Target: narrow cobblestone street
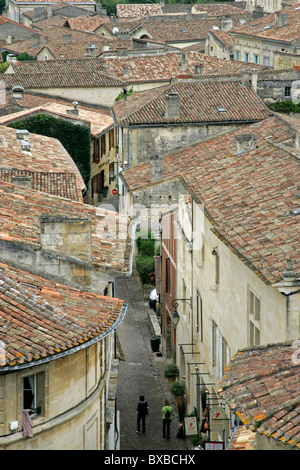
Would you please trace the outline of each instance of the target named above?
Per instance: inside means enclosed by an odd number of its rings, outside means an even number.
[[[126,316],[117,331],[124,358],[119,364],[117,406],[120,413],[120,450],[187,450],[188,441],[176,438],[179,427],[177,406],[169,390],[169,385],[163,375],[163,371],[165,364],[164,358],[158,356],[151,350],[151,333],[148,321],[149,306],[144,300],[141,290],[134,274],[130,277],[116,280],[115,287],[115,295],[129,304]],[[140,395],[144,395],[149,405],[149,414],[146,419],[146,435],[136,433],[137,406]],[[163,438],[162,432],[161,409],[167,397],[173,409],[173,418],[171,426],[171,436],[169,440]]]

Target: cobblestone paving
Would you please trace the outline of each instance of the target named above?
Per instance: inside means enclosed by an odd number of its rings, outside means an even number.
[[[188,441],[176,438],[179,426],[177,407],[173,397],[169,391],[169,384],[162,374],[165,365],[164,358],[158,357],[151,349],[151,339],[152,335],[149,326],[147,314],[149,310],[148,304],[144,302],[142,294],[134,275],[132,277],[116,280],[116,287],[115,296],[124,300],[128,305],[127,315],[117,330],[120,344],[125,360],[120,361],[119,366],[117,401],[117,406],[120,413],[120,450],[187,450]],[[146,435],[136,434],[137,405],[140,395],[144,395],[149,405],[149,414],[146,419]],[[171,426],[171,436],[169,440],[162,438],[161,408],[164,404],[165,397],[169,399],[174,414]]]

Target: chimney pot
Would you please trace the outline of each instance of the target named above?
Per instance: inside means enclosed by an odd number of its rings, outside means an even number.
[[[256,136],[253,134],[238,134],[240,135],[236,135],[236,140],[237,148],[236,155],[243,154],[241,153],[247,152],[256,148],[256,144],[257,140]]]
[[[180,117],[180,98],[178,93],[176,92],[169,92],[166,96],[166,101],[167,105],[166,114],[167,119],[175,119]]]
[[[24,141],[28,141],[29,139],[29,131],[24,129],[17,129],[16,132],[16,139],[19,140]]]
[[[150,181],[153,182],[157,182],[162,180],[162,176],[163,172],[162,167],[162,157],[161,157],[157,155],[154,155],[150,156]]]

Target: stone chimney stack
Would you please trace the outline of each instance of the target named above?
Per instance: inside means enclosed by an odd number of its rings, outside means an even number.
[[[163,162],[162,157],[157,155],[153,155],[151,156],[150,157],[150,181],[153,182],[157,182],[162,180],[163,170],[162,164]]]
[[[73,101],[73,109],[67,109],[67,114],[71,115],[75,115],[78,116],[79,112],[78,107],[78,103],[77,101]]]
[[[186,55],[183,51],[180,56],[179,65],[180,70],[185,70],[186,68]]]
[[[283,13],[280,12],[282,11],[278,11],[276,12],[275,13],[275,25],[274,23],[275,28],[280,28],[288,25],[288,15]]]
[[[13,87],[12,88],[12,97],[15,99],[24,99],[24,88],[21,86],[15,86]]]
[[[230,15],[227,15],[221,18],[221,29],[224,31],[228,31],[232,29],[233,27],[233,20]]]
[[[166,95],[166,115],[167,119],[176,119],[180,117],[180,98],[178,93],[176,92],[171,92]]]
[[[256,144],[257,140],[255,135],[253,134],[238,134],[240,135],[236,135],[236,142],[237,146],[236,151],[236,155],[238,155],[247,152],[256,148]]]

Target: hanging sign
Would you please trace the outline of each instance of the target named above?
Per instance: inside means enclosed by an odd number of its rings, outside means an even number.
[[[189,417],[185,417],[185,433],[187,436],[196,435],[197,435],[197,421],[195,416],[191,416]]]
[[[210,431],[212,432],[221,431],[225,430],[227,425],[228,419],[223,408],[219,407],[212,407],[210,411]]]

